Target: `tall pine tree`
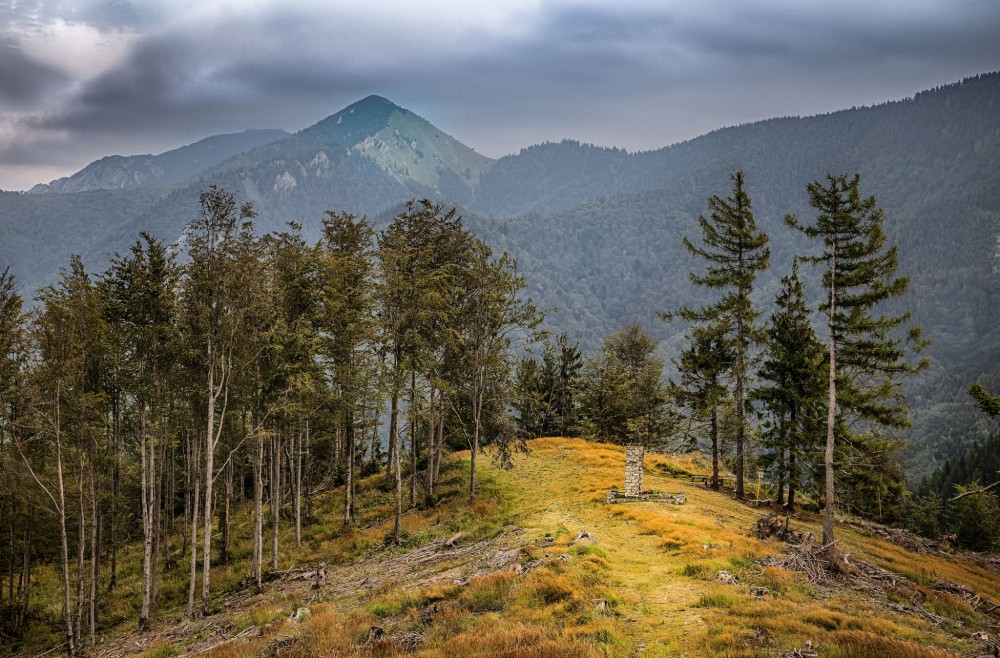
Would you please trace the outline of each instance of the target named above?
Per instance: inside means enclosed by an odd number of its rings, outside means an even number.
[[[733,359],[729,374],[733,383],[737,420],[735,441],[736,455],[735,461],[736,495],[741,499],[744,495],[744,470],[746,435],[747,431],[745,396],[752,347],[762,339],[756,322],[757,314],[750,298],[757,275],[769,266],[770,254],[767,234],[757,228],[751,205],[751,200],[744,188],[744,174],[739,170],[732,176],[733,190],[728,198],[713,196],[708,199],[710,217],[698,216],[702,232],[702,245],[696,245],[684,237],[684,244],[690,253],[706,260],[708,265],[704,274],[689,273],[694,284],[723,291],[722,297],[714,304],[697,309],[687,307],[680,309],[679,315],[690,322],[728,327]]]
[[[822,243],[823,253],[803,260],[827,265],[823,277],[826,299],[819,308],[827,318],[828,341],[828,407],[826,440],[824,453],[825,495],[823,542],[835,564],[843,564],[835,547],[833,520],[836,497],[834,464],[837,438],[847,443],[882,430],[905,427],[909,424],[908,411],[900,390],[899,377],[914,372],[925,365],[925,360],[912,365],[906,360],[911,346],[917,351],[924,345],[917,327],[898,336],[911,314],[886,315],[883,303],[908,292],[908,278],[896,276],[898,257],[896,247],[888,247],[882,226],[883,214],[874,196],[862,198],[860,190],[860,174],[851,177],[828,175],[825,182],[815,181],[807,186],[811,206],[818,212],[816,223],[805,227],[792,215],[786,216],[786,223]],[[861,421],[860,429],[850,421]]]

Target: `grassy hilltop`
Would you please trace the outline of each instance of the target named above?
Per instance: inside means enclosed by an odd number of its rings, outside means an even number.
[[[517,458],[514,471],[499,471],[484,461],[481,493],[470,506],[467,500],[468,453],[458,453],[444,464],[439,505],[403,515],[403,545],[391,546],[384,541],[391,526],[392,494],[382,490],[382,475],[370,476],[359,489],[359,524],[348,532],[342,529],[342,492],[326,491],[315,499],[316,522],[304,529],[302,546],[296,548],[290,524],[283,536],[279,567],[259,593],[243,584],[249,573],[251,512],[247,507],[237,512],[232,563],[212,571],[219,583],[210,616],[193,621],[184,617],[188,564],[181,558],[163,575],[160,605],[148,632],[135,630],[139,602],[141,545],[129,546],[120,557],[118,589],[103,599],[104,630],[89,654],[101,656],[493,656],[555,658],[562,656],[772,656],[913,657],[987,655],[1000,617],[970,594],[1000,602],[1000,579],[984,556],[951,556],[938,551],[912,552],[886,540],[880,528],[844,522],[838,533],[859,573],[854,579],[810,579],[805,573],[766,564],[788,554],[789,545],[775,538],[759,541],[748,532],[764,511],[709,490],[684,475],[706,473],[707,465],[690,456],[646,455],[645,488],[687,493],[683,506],[654,502],[607,505],[606,493],[624,477],[624,449],[575,439],[547,438],[530,442],[531,454]],[[55,571],[47,567],[36,576],[36,597],[45,607],[24,638],[0,650],[28,656],[58,647],[59,586]],[[805,513],[791,521],[791,530],[818,533],[818,517]],[[326,582],[317,586],[317,567],[326,563]],[[733,576],[737,583],[720,581],[720,571]]]

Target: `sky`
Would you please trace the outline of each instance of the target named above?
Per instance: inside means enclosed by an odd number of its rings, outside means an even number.
[[[381,95],[421,116],[479,152],[495,158],[541,142],[566,138],[633,151],[658,148],[721,128],[778,116],[809,115],[908,97],[919,91],[1000,69],[1000,0],[843,0],[837,3],[796,0],[703,1],[435,0],[136,0],[0,0],[0,189],[17,190],[68,175],[104,155],[159,153],[211,135],[254,128],[302,129],[370,94]]]

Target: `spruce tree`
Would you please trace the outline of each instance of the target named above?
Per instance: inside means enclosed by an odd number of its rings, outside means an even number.
[[[684,237],[684,245],[690,253],[707,261],[708,265],[704,274],[689,273],[694,284],[723,292],[722,297],[713,304],[697,309],[685,307],[677,313],[689,322],[727,327],[734,357],[728,374],[733,383],[737,417],[735,444],[736,496],[744,497],[744,468],[746,435],[747,431],[745,397],[752,347],[762,339],[756,323],[757,314],[750,298],[757,275],[769,266],[770,256],[767,234],[757,228],[749,197],[744,188],[744,174],[739,170],[732,176],[733,190],[728,198],[713,196],[708,199],[709,217],[699,216],[699,224],[702,230],[702,244],[696,245]]]
[[[834,544],[833,517],[836,500],[834,463],[837,438],[846,443],[865,434],[909,425],[908,410],[903,401],[899,378],[924,366],[926,361],[911,364],[907,360],[911,347],[918,352],[923,345],[919,329],[914,327],[899,335],[910,317],[909,313],[885,315],[884,303],[908,292],[908,278],[896,276],[898,257],[896,247],[888,247],[882,226],[883,214],[874,196],[861,198],[859,173],[852,177],[828,175],[825,182],[815,181],[807,186],[811,206],[819,213],[815,225],[803,226],[794,215],[785,216],[788,225],[821,242],[823,250],[821,255],[804,258],[807,262],[827,264],[822,278],[827,297],[820,307],[827,320],[828,342],[828,385],[827,428],[824,454],[825,494],[823,540],[836,564],[841,564]],[[860,430],[851,421],[861,421]]]
[[[782,278],[781,291],[776,300],[777,311],[771,315],[767,330],[766,354],[758,374],[763,384],[751,393],[752,398],[761,402],[768,418],[764,431],[765,445],[773,451],[771,457],[778,479],[778,502],[794,510],[796,486],[800,482],[802,465],[810,462],[820,443],[825,387],[823,368],[825,353],[812,328],[796,260],[789,275]],[[787,485],[787,503],[784,494]]]
[[[662,382],[664,361],[657,353],[657,342],[635,323],[604,338],[601,355],[589,361],[584,368],[581,412],[584,430],[589,437],[596,440],[625,444],[636,444],[649,447],[662,441],[669,433],[672,417],[669,411],[666,389]]]
[[[707,424],[712,462],[712,476],[711,487],[716,490],[720,484],[719,470],[720,454],[720,413],[727,400],[728,392],[721,379],[730,368],[733,360],[731,345],[725,338],[725,325],[704,324],[692,327],[688,334],[688,345],[682,351],[679,360],[674,360],[679,373],[679,381],[670,383],[670,394],[679,408],[687,410],[685,426],[689,435],[691,428],[704,428]],[[689,445],[694,445],[698,439],[691,439]]]

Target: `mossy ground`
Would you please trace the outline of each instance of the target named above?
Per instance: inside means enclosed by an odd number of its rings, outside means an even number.
[[[139,580],[138,545],[122,552],[118,590],[104,599],[104,627],[94,655],[307,656],[508,656],[512,658],[581,656],[775,656],[812,642],[824,657],[941,656],[967,654],[981,647],[971,635],[988,620],[959,598],[924,588],[924,607],[945,620],[937,625],[916,615],[890,610],[893,592],[877,595],[848,585],[819,587],[795,572],[761,565],[761,558],[785,549],[778,540],[758,541],[746,533],[762,511],[675,475],[705,471],[698,459],[647,454],[645,487],[688,494],[683,506],[654,502],[606,505],[606,492],[624,478],[624,450],[574,439],[549,438],[532,441],[530,455],[518,459],[514,471],[498,471],[483,459],[480,494],[470,506],[467,499],[468,454],[457,454],[446,463],[436,507],[409,512],[403,517],[404,540],[399,547],[386,542],[393,500],[376,475],[361,483],[358,526],[345,531],[340,521],[343,495],[335,491],[316,499],[317,522],[304,529],[302,546],[296,548],[290,523],[282,530],[280,570],[294,569],[257,594],[239,584],[249,573],[249,509],[240,509],[234,528],[234,564],[213,569],[213,613],[204,619],[185,620],[186,575],[183,568],[164,574],[163,593],[150,632],[135,631]],[[943,578],[1000,601],[1000,580],[995,573],[948,556],[912,553],[849,526],[837,528],[845,551],[927,586]],[[53,572],[42,569],[36,587],[37,619],[57,619],[59,595]],[[58,631],[42,621],[10,648],[29,655],[58,641]],[[323,560],[328,564],[328,586],[313,591],[311,580],[294,578]],[[818,518],[806,514],[793,525],[818,533]],[[722,569],[735,575],[741,583],[733,586],[717,580]],[[442,540],[462,532],[457,548],[442,547]],[[766,587],[768,594],[760,599],[750,594],[751,587]],[[302,607],[310,614],[300,622],[289,619]],[[597,541],[574,541],[585,530]]]

